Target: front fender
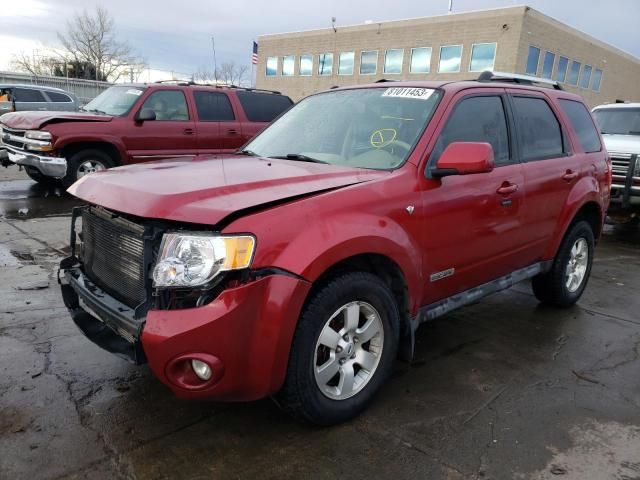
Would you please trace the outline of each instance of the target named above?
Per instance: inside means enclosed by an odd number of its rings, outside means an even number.
[[[126,164],[127,155],[126,152],[126,148],[120,137],[109,135],[96,134],[82,133],[78,134],[74,133],[75,134],[63,134],[57,137],[53,146],[54,149],[61,150],[71,145],[79,143],[108,143],[112,145],[117,149],[123,164]]]
[[[336,215],[322,221],[318,221],[306,226],[282,244],[270,251],[260,251],[260,245],[254,263],[254,267],[278,267],[297,274],[312,282],[316,281],[321,275],[334,265],[353,256],[364,254],[376,254],[385,256],[397,264],[404,275],[410,295],[410,308],[413,313],[419,305],[422,282],[422,257],[418,243],[393,219],[360,212]]]
[[[604,215],[601,207],[602,195],[599,184],[594,177],[582,177],[573,187],[568,197],[560,216],[554,234],[553,239],[545,253],[545,259],[552,259],[554,258],[569,227],[582,207],[589,202],[595,202],[599,207],[601,225],[604,221]]]

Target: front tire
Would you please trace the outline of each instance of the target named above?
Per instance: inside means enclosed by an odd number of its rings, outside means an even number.
[[[586,287],[592,266],[595,241],[593,231],[589,223],[585,221],[577,221],[570,229],[563,241],[554,260],[552,268],[549,272],[538,275],[532,279],[532,288],[537,299],[542,303],[564,308],[571,306],[577,302]]]
[[[304,309],[294,336],[285,383],[278,397],[279,404],[296,418],[320,425],[331,425],[351,419],[364,410],[390,374],[397,355],[400,317],[397,304],[388,286],[378,277],[370,273],[354,272],[336,277],[314,293]]]
[[[103,151],[95,149],[83,150],[71,156],[67,161],[67,169],[66,174],[61,180],[62,185],[66,188],[68,188],[79,179],[88,174],[114,167],[115,163],[111,157]]]

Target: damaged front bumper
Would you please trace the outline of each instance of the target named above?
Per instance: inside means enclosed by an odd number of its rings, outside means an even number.
[[[0,148],[5,150],[6,154],[6,158],[2,159],[2,153],[0,153],[0,159],[5,167],[7,161],[18,165],[32,167],[38,170],[44,176],[55,178],[61,178],[66,175],[67,167],[67,162],[65,158],[59,157],[41,156],[18,149],[6,144],[2,144]]]

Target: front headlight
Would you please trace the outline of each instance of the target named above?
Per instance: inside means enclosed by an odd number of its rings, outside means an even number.
[[[52,143],[51,145],[52,136],[50,132],[45,131],[33,130],[29,130],[31,131],[26,131],[24,136],[25,140],[25,148],[29,150],[36,151],[41,151],[46,152],[52,150]]]
[[[255,245],[255,238],[249,235],[233,236],[223,236],[211,234],[192,234],[168,233],[163,236],[159,257],[153,272],[154,287],[191,287],[205,285],[221,272],[249,268],[252,259]]]

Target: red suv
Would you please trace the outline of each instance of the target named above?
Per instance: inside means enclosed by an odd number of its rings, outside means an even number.
[[[234,155],[189,162],[179,160],[127,167],[84,177],[69,191],[90,204],[74,210],[72,255],[61,263],[60,278],[64,300],[76,324],[95,344],[137,363],[147,362],[154,374],[180,397],[247,401],[277,394],[280,405],[298,417],[323,425],[347,420],[363,410],[389,376],[395,357],[410,358],[418,325],[529,278],[539,301],[564,308],[575,303],[585,290],[609,198],[611,170],[601,138],[581,98],[558,89],[542,88],[530,76],[501,78],[487,72],[478,81],[381,83],[332,90],[303,99]]]
[[[39,183],[59,179],[66,188],[86,174],[120,165],[177,157],[191,158],[199,154],[216,154],[235,151],[277,116],[292,105],[291,99],[277,92],[233,87],[215,87],[190,83],[165,83],[120,85],[109,88],[85,106],[81,112],[20,112],[5,114],[0,119],[0,150],[5,149],[9,161],[24,166],[28,175]]]

